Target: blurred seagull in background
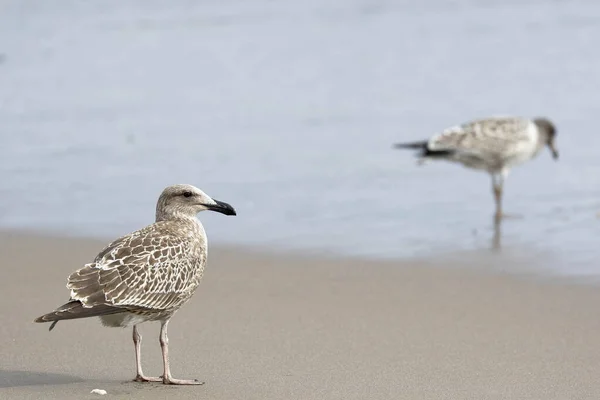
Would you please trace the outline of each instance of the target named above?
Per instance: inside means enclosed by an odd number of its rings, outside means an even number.
[[[503,184],[511,168],[530,160],[537,156],[543,148],[547,146],[556,161],[559,155],[555,143],[557,131],[555,126],[548,118],[496,117],[490,117],[469,122],[446,129],[427,140],[394,144],[395,148],[417,150],[420,163],[429,160],[444,160],[461,164],[469,168],[486,171],[491,175],[493,191],[496,205],[495,222],[498,223],[504,216],[502,206]]]

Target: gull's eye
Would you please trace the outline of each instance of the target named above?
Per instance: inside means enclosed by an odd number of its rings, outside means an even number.
[[[183,191],[183,196],[187,198],[191,197],[192,196],[192,192],[190,191],[185,191],[184,193]]]

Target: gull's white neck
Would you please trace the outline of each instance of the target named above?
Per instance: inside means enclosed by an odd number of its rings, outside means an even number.
[[[156,215],[156,222],[162,221],[173,220],[187,220],[191,221],[200,222],[195,215],[191,215],[188,213],[182,212],[178,210],[170,211],[169,212],[157,210]]]

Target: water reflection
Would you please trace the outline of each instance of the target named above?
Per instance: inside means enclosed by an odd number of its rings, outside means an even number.
[[[495,251],[499,251],[501,248],[501,226],[502,222],[501,218],[499,221],[495,216],[493,222],[494,226],[494,230],[492,238],[492,250]]]

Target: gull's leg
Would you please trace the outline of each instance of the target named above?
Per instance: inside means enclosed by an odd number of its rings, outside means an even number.
[[[162,378],[156,377],[145,377],[142,371],[141,360],[141,345],[142,339],[141,335],[137,332],[137,325],[133,325],[133,339],[135,347],[136,367],[136,377],[133,381],[142,382],[162,382]]]
[[[492,179],[494,195],[496,204],[496,212],[494,218],[495,224],[499,224],[502,219],[509,218],[522,218],[522,216],[515,214],[507,214],[503,212],[502,202],[503,196],[503,188],[504,182],[509,173],[509,169],[503,169],[500,173],[496,173],[492,175]]]
[[[195,379],[191,380],[176,379],[171,376],[169,361],[168,346],[168,339],[167,330],[169,319],[161,321],[160,342],[163,356],[164,372],[162,378],[162,382],[165,384],[193,385],[200,385],[205,383],[201,382]]]
[[[499,224],[503,216],[502,209],[502,197],[503,185],[504,177],[500,174],[492,174],[492,183],[495,202],[496,210],[494,217],[495,224]]]

